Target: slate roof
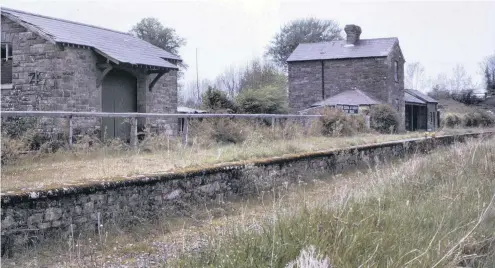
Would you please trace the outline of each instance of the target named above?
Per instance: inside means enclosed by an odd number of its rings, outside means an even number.
[[[50,17],[7,8],[1,7],[1,15],[12,16],[19,20],[32,26],[51,38],[57,43],[63,43],[87,46],[95,49],[95,51],[103,55],[123,63],[127,63],[135,65],[144,65],[177,69],[177,65],[166,60],[181,61],[180,57],[155,46],[145,41],[126,33],[80,23]]]
[[[426,94],[423,93],[417,90],[409,89],[405,89],[405,92],[410,94],[422,100],[427,103],[438,103],[438,101],[432,98]]]
[[[314,103],[312,107],[324,106],[347,105],[357,105],[355,106],[364,105],[371,105],[380,104],[380,102],[370,97],[363,92],[359,90],[348,90],[338,94],[321,101]]]
[[[398,42],[398,38],[394,37],[389,38],[365,39],[359,40],[357,44],[353,46],[346,46],[346,40],[315,43],[305,43],[299,44],[287,60],[287,62],[299,61],[320,60],[342,59],[351,58],[385,57],[389,55],[394,45]]]
[[[407,92],[405,92],[405,97],[404,99],[406,103],[422,104],[425,105],[426,103],[426,102],[422,100]]]

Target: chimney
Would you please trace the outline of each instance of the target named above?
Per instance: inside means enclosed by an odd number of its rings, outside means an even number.
[[[352,24],[345,26],[344,30],[346,34],[346,46],[353,46],[357,44],[360,38],[361,30],[361,29],[359,26]]]

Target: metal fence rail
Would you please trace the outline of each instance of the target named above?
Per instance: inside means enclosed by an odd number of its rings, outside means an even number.
[[[188,120],[194,118],[248,118],[271,119],[272,127],[275,125],[277,119],[300,118],[318,118],[322,115],[306,115],[284,114],[171,114],[149,113],[118,113],[96,112],[77,112],[55,111],[1,111],[0,113],[1,117],[39,117],[62,118],[67,118],[69,127],[69,145],[72,145],[73,131],[73,117],[87,117],[110,118],[131,118],[131,127],[130,140],[131,146],[136,147],[138,139],[137,125],[137,118],[143,118],[184,119],[184,129],[182,132],[182,140],[184,144],[187,144],[188,138]]]

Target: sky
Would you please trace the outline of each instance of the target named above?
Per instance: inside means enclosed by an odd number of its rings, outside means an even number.
[[[2,0],[2,6],[127,32],[143,17],[157,17],[165,26],[174,28],[180,36],[187,40],[187,45],[180,49],[180,56],[189,67],[185,72],[183,84],[195,80],[197,66],[199,79],[208,79],[212,80],[230,66],[243,66],[256,57],[262,57],[271,40],[284,24],[295,19],[310,17],[335,20],[343,27],[347,24],[356,24],[362,27],[361,38],[398,37],[406,62],[419,62],[424,66],[426,76],[436,77],[440,73],[450,74],[455,65],[462,64],[475,83],[482,83],[478,64],[484,57],[495,53],[495,1],[481,2],[468,1],[458,2],[441,1],[437,2],[413,1],[325,1],[241,0],[196,0],[192,1],[132,0],[118,1],[114,0],[83,1],[79,0]],[[196,49],[198,62],[196,67]]]

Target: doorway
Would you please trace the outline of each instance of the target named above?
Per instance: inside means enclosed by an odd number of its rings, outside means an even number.
[[[137,112],[137,79],[131,74],[121,70],[113,70],[104,77],[102,84],[102,111],[114,113]],[[128,118],[102,118],[102,140],[116,138],[129,142],[130,138],[130,131],[131,127]]]

